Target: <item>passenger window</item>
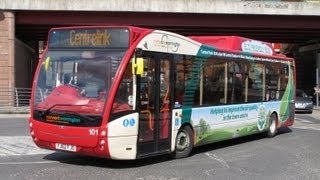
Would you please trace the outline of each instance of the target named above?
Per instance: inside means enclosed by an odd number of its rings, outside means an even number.
[[[174,70],[175,76],[175,107],[178,108],[182,106],[196,106],[200,105],[200,76],[203,63],[204,59],[196,59],[195,57],[191,56],[175,56],[175,66]]]
[[[208,59],[203,71],[203,105],[215,105],[224,104],[226,103],[225,94],[225,69],[226,62],[222,60],[216,59]]]
[[[132,93],[133,85],[133,78],[131,70],[131,61],[126,68],[118,89],[115,99],[113,104],[112,113],[116,113],[124,111],[133,110],[133,105],[132,107],[133,102],[132,98],[133,92]]]
[[[250,63],[252,64],[248,64],[249,68],[248,77],[248,102],[259,102],[263,100],[263,86],[264,82],[263,81],[264,65],[262,64],[254,63]]]

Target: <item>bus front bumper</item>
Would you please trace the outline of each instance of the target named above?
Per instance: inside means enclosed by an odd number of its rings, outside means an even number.
[[[110,158],[108,144],[106,136],[101,136],[99,132],[101,132],[99,128],[85,127],[80,127],[62,126],[50,124],[42,122],[29,118],[29,123],[30,133],[35,144],[39,147],[46,149],[75,153],[80,154],[105,158]],[[90,135],[90,129],[92,133],[94,128],[95,133]]]

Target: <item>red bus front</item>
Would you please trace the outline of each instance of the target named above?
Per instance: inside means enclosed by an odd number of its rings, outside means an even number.
[[[49,149],[66,151],[95,156],[110,158],[108,147],[107,136],[108,132],[107,125],[108,119],[105,117],[114,116],[122,112],[129,112],[133,110],[131,99],[133,94],[132,89],[132,76],[127,82],[125,77],[120,78],[116,76],[126,74],[126,65],[129,61],[126,53],[132,54],[133,50],[129,50],[130,34],[129,28],[117,28],[85,27],[83,28],[64,28],[54,29],[50,31],[49,36],[48,46],[38,67],[33,86],[33,92],[31,112],[31,116],[29,120],[30,132],[35,143],[40,147]],[[125,63],[123,59],[127,59]],[[105,108],[109,106],[113,108]]]

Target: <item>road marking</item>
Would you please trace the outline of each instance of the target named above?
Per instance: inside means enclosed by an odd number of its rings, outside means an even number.
[[[301,122],[308,123],[314,123],[312,121],[304,119],[299,118],[295,118],[295,120],[297,120]]]
[[[319,131],[320,129],[320,127],[314,127],[300,126],[294,126],[294,128],[301,129],[315,130]]]
[[[48,164],[57,163],[61,163],[58,161],[32,161],[34,162],[30,161],[32,162],[0,162],[0,165],[23,165],[38,164]]]
[[[136,180],[150,180],[148,179],[157,180],[168,180],[166,179],[171,180],[179,180],[182,178],[180,177],[176,177],[170,178],[163,176],[147,175],[149,176],[141,177],[136,178]]]
[[[223,158],[219,157],[215,154],[213,154],[208,152],[204,154],[211,158],[219,162],[220,162],[221,165],[226,168],[230,168],[230,167],[227,163]]]
[[[206,170],[205,173],[206,175],[211,176],[216,174],[216,173],[215,169],[208,169],[210,170]]]
[[[42,149],[36,146],[30,136],[0,136],[0,156],[15,156],[28,155],[47,154],[53,153],[55,151],[53,151]]]

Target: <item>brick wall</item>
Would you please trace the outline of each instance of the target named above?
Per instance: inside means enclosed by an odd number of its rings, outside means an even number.
[[[6,11],[0,11],[0,106],[6,104],[4,103],[13,104],[9,101],[13,101],[15,99],[14,98],[9,90],[14,88],[14,33],[15,22],[14,19],[14,13]]]

